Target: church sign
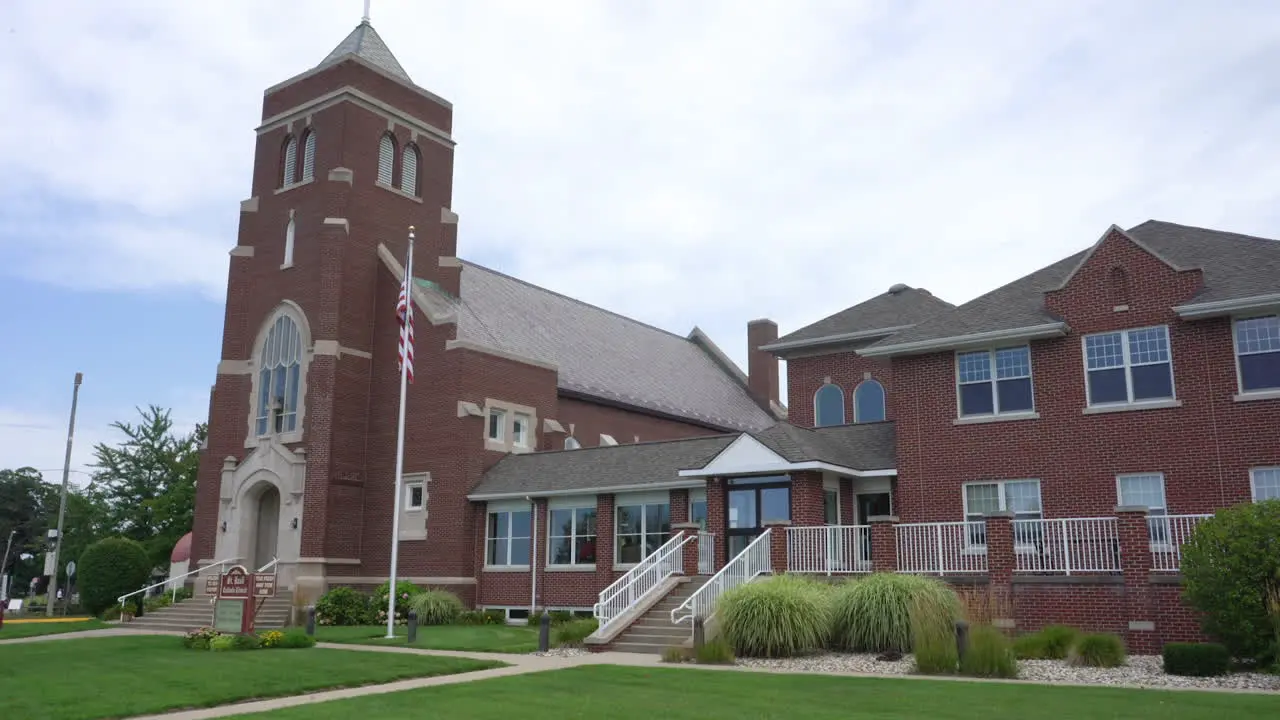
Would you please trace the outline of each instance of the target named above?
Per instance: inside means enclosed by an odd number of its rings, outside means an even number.
[[[253,574],[253,592],[252,594],[254,598],[267,598],[274,597],[276,593],[276,573],[266,574]]]
[[[218,598],[250,598],[251,576],[244,567],[238,565],[232,567],[225,573],[221,575],[218,593]]]
[[[253,629],[253,612],[251,592],[255,587],[253,575],[242,566],[236,565],[217,577],[216,595],[213,611],[213,627],[221,632],[236,633],[251,633]]]

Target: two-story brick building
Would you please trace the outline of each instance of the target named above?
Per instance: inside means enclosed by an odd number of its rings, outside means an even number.
[[[314,68],[266,90],[250,198],[242,202],[240,236],[231,258],[223,352],[211,398],[209,442],[200,469],[193,551],[200,565],[235,557],[259,567],[276,557],[283,582],[305,600],[333,584],[372,586],[387,579],[395,485],[397,299],[408,225],[419,229],[415,265],[416,379],[409,389],[399,555],[402,578],[455,591],[469,603],[522,616],[534,607],[594,612],[602,621],[599,642],[655,650],[670,639],[659,626],[710,614],[722,589],[766,572],[864,573],[873,570],[932,573],[1006,595],[1010,623],[1025,629],[1056,620],[1125,632],[1139,649],[1196,632],[1177,600],[1177,546],[1203,514],[1239,502],[1280,496],[1280,242],[1153,221],[1129,229],[1111,228],[1091,247],[958,307],[903,284],[783,337],[768,319],[748,323],[749,360],[744,374],[699,330],[676,336],[457,258],[459,219],[450,208],[454,143],[449,103],[415,84],[366,21]],[[787,359],[789,410],[778,402],[778,357]],[[630,621],[667,608],[658,625]]]

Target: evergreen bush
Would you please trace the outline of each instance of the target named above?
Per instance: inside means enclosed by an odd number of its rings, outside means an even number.
[[[101,540],[89,546],[81,555],[77,564],[77,575],[76,580],[82,604],[89,613],[97,615],[118,604],[118,597],[139,590],[146,585],[151,573],[151,565],[145,548],[136,541],[121,537],[115,537]]]
[[[1168,674],[1181,676],[1204,677],[1219,676],[1227,674],[1230,668],[1230,655],[1225,646],[1215,643],[1169,643],[1164,646],[1162,651],[1164,671]]]
[[[316,602],[316,616],[318,625],[351,626],[373,624],[373,614],[369,597],[349,587],[339,586],[329,590]]]

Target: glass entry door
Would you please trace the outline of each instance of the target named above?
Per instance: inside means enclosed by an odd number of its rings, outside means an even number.
[[[856,520],[858,525],[868,525],[869,517],[892,515],[891,493],[872,493],[870,494],[857,494],[856,499],[856,510],[857,516]],[[858,560],[863,563],[869,564],[871,560],[871,543],[870,532],[863,534],[863,541]]]
[[[731,559],[740,553],[757,537],[763,532],[765,523],[778,520],[790,520],[790,482],[788,476],[770,476],[764,477],[730,479],[726,505],[728,514],[727,531],[727,557]]]

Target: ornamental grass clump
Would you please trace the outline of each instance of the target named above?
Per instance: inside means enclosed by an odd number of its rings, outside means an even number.
[[[1076,666],[1111,668],[1118,667],[1125,664],[1126,658],[1125,644],[1119,635],[1104,633],[1081,635],[1068,653],[1067,659],[1070,664]]]
[[[989,678],[1016,678],[1018,673],[1017,661],[1011,643],[1000,630],[990,626],[976,626],[970,630],[969,643],[964,656],[960,661],[960,672],[967,676]]]
[[[737,656],[776,658],[797,656],[815,652],[824,647],[830,625],[829,594],[811,581],[784,575],[748,583],[726,592],[717,605],[717,615],[722,635]]]
[[[911,639],[915,664],[917,672],[924,674],[950,674],[956,671],[959,660],[955,624],[954,620],[934,612],[927,599],[915,598],[912,602],[909,611],[911,622]]]
[[[1021,659],[1066,659],[1071,648],[1078,640],[1080,633],[1073,628],[1061,625],[1050,625],[1037,632],[1019,637],[1014,643],[1015,654]]]
[[[461,600],[453,593],[443,590],[427,590],[411,597],[408,602],[410,610],[415,613],[419,625],[444,625],[454,623],[465,609]]]
[[[940,580],[921,576],[889,573],[875,573],[865,578],[844,583],[832,595],[832,618],[831,643],[834,649],[853,652],[909,652],[912,647],[912,617],[914,612],[922,627],[935,628],[953,625],[960,612],[960,602],[955,592]]]

